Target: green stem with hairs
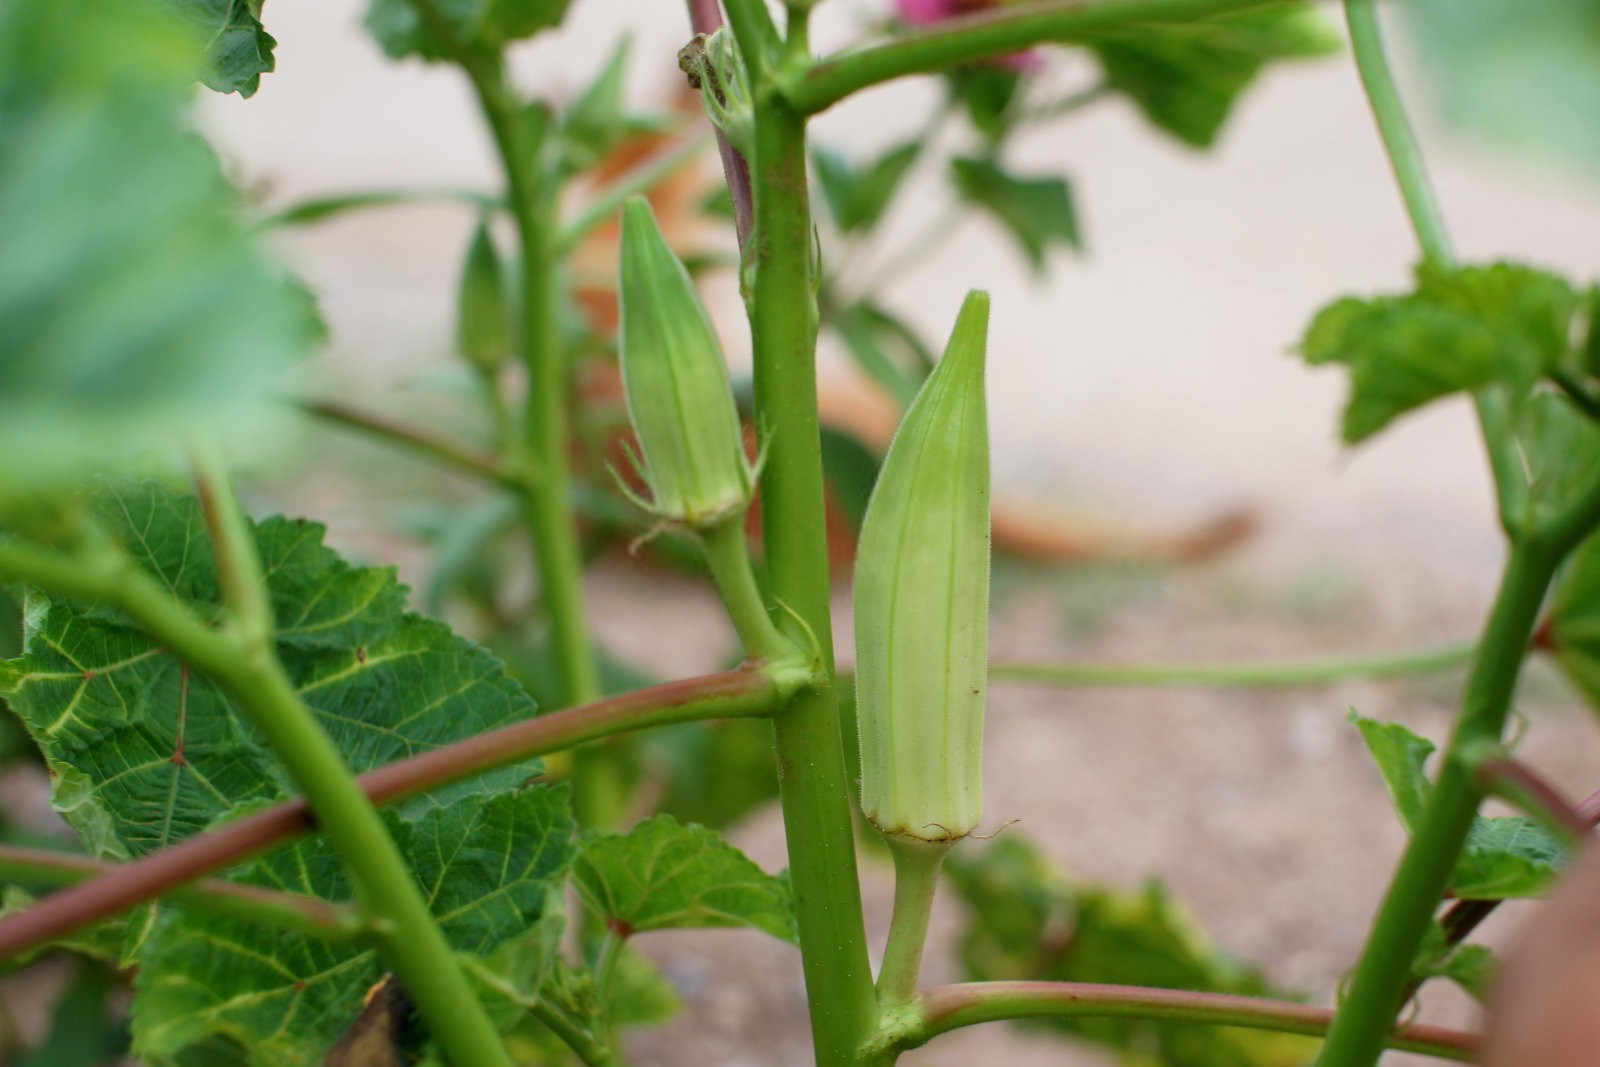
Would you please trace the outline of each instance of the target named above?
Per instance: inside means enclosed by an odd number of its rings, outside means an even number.
[[[826,538],[815,372],[816,312],[812,271],[812,224],[807,193],[805,119],[763,81],[755,85],[755,158],[750,161],[756,190],[751,313],[757,422],[771,438],[760,485],[766,559],[773,599],[794,614],[782,619],[782,630],[802,648],[815,642],[824,658],[824,684],[801,692],[774,719],[782,809],[816,1057],[819,1067],[852,1067],[875,1024],[875,1006],[857,878],[848,784],[834,690]],[[807,54],[805,9],[790,6],[785,62],[803,62]],[[741,26],[741,7],[728,10],[735,29],[759,41],[761,26]]]
[[[1038,2],[991,7],[901,35],[885,43],[835,54],[788,73],[782,85],[783,94],[794,109],[806,115],[822,111],[855,92],[902,76],[934,72],[1052,42],[1078,42],[1092,39],[1095,34],[1142,24],[1189,21],[1266,6],[1277,0],[1045,0]]]
[[[944,858],[954,842],[932,842],[886,834],[895,870],[894,904],[882,964],[876,985],[880,1012],[893,1012],[914,999],[939,872]]]
[[[798,656],[797,646],[776,629],[755,579],[749,556],[742,513],[699,531],[709,571],[738,634],[747,657],[754,660],[771,661]]]
[[[1468,642],[1397,655],[1267,663],[1179,663],[1159,664],[991,662],[989,672],[991,680],[1059,686],[1262,687],[1317,685],[1351,679],[1377,679],[1436,673],[1470,663],[1476,647]]]

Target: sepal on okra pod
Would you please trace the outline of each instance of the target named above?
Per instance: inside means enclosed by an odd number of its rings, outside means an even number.
[[[661,518],[703,528],[744,511],[753,493],[756,475],[746,457],[729,378],[714,331],[687,272],[660,233],[647,202],[636,196],[623,207],[620,288],[621,307],[620,356],[627,409],[643,457],[636,465],[652,496],[640,504]]]
[[[726,26],[707,36],[699,35],[679,53],[679,65],[688,77],[692,86],[700,91],[705,112],[709,120],[738,152],[748,160],[754,156],[754,106],[744,62],[737,41]]]
[[[941,360],[925,382],[896,432],[870,499],[860,535],[854,578],[856,686],[862,764],[861,801],[865,816],[884,833],[930,841],[950,841],[972,832],[981,818],[981,748],[987,669],[987,619],[990,557],[989,462],[984,380],[988,296],[976,291],[967,295]]]

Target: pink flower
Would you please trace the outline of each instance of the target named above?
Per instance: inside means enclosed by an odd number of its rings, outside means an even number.
[[[932,24],[963,14],[1002,5],[1006,0],[895,0],[896,9],[901,20],[912,26]],[[1031,50],[997,57],[989,62],[1021,73],[1036,69],[1042,64],[1039,55]]]

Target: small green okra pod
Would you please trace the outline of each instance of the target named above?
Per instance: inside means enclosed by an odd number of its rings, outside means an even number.
[[[623,382],[629,417],[643,455],[640,474],[650,489],[649,510],[665,518],[703,529],[744,511],[753,492],[754,475],[743,448],[740,426],[727,371],[714,331],[687,272],[661,235],[647,202],[636,196],[623,207],[620,278],[621,318],[620,351]]]
[[[861,802],[867,818],[888,836],[934,842],[951,841],[972,832],[981,818],[981,747],[987,671],[987,620],[990,567],[989,455],[984,376],[989,298],[976,290],[964,302],[942,358],[922,386],[896,432],[870,498],[859,541],[854,580],[857,709],[862,763]]]
[[[488,228],[488,219],[483,218],[475,229],[462,269],[458,287],[456,343],[459,356],[487,375],[500,367],[511,351],[510,316],[500,260]]]

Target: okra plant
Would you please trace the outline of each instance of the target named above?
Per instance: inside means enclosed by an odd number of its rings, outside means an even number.
[[[880,300],[880,286],[927,254],[924,240],[884,252],[879,225],[908,173],[943,151],[935,132],[961,121],[968,146],[944,159],[955,211],[990,214],[1039,270],[1052,247],[1081,243],[1071,191],[1061,175],[1013,173],[1005,152],[1014,131],[1123,95],[1164,135],[1205,148],[1262,66],[1339,51],[1332,13],[1296,0],[902,0],[864,44],[817,56],[807,37],[813,0],[688,0],[680,67],[695,105],[635,115],[623,103],[628,46],[594,56],[596,77],[564,105],[521,91],[506,74],[506,49],[561,24],[569,0],[370,0],[364,23],[386,55],[453,67],[472,89],[503,172],[498,191],[340,193],[262,215],[235,189],[185,116],[193,84],[251,96],[275,64],[260,0],[6,0],[0,21],[0,574],[19,637],[0,664],[6,758],[42,764],[73,843],[40,840],[0,819],[0,961],[22,969],[44,953],[76,959],[76,977],[41,1045],[0,1032],[6,1062],[195,1064],[622,1064],[628,1030],[670,1013],[673,993],[631,943],[666,928],[748,926],[799,947],[818,1065],[870,1067],[967,1025],[1029,1018],[1140,1064],[1364,1067],[1389,1047],[1471,1062],[1478,1036],[1416,1021],[1406,1009],[1422,982],[1441,977],[1482,994],[1495,958],[1467,937],[1499,901],[1545,891],[1600,813],[1570,806],[1515,754],[1506,729],[1519,668],[1530,653],[1551,654],[1592,702],[1600,693],[1600,288],[1515,262],[1457,263],[1384,53],[1373,0],[1344,0],[1351,51],[1420,248],[1411,290],[1333,298],[1309,320],[1296,351],[1349,374],[1341,433],[1353,445],[1433,399],[1471,394],[1508,546],[1498,594],[1472,647],[1362,662],[1142,670],[1075,664],[992,667],[988,660],[990,555],[1013,547],[991,509],[985,374],[990,299],[976,278],[939,357]],[[1411,838],[1335,1006],[1308,1006],[1219,955],[1158,889],[1133,895],[1065,882],[1017,830],[956,847],[984,826],[980,769],[989,678],[1080,683],[1287,684],[1471,662],[1458,718],[1431,779],[1423,771],[1434,744],[1396,724],[1355,717]],[[304,365],[325,337],[312,293],[270,258],[263,232],[440,194],[476,214],[460,275],[454,348],[481,432],[412,424],[305,385]],[[431,525],[433,567],[415,612],[393,569],[345,561],[308,519],[247,516],[240,496],[305,420],[367,433],[476,481],[484,497]],[[586,559],[616,538],[711,580],[741,645],[729,670],[663,681],[641,678],[597,647],[580,579]],[[1482,101],[1475,74],[1509,29],[1569,64],[1595,41],[1593,10],[1573,0],[1516,9],[1410,0],[1446,100]],[[808,141],[809,120],[863,90],[913,74],[942,77],[947,89],[923,134],[857,163]],[[819,331],[833,332],[901,417],[889,442],[827,423],[814,373]],[[749,329],[713,322],[695,283],[729,256],[674,243],[672,208],[732,218],[729,246]],[[931,904],[942,888],[971,905],[961,984],[919,985]],[[856,850],[877,842],[895,864],[894,916],[872,973]],[[775,794],[782,811],[788,871],[762,870],[718,830]],[[853,558],[854,675],[834,666],[830,564]],[[1086,51],[1102,76],[1080,92],[1041,102],[1033,75],[1060,50]],[[1587,153],[1595,130],[1533,94],[1535,122],[1509,124]],[[532,604],[507,599],[502,533],[525,531],[538,590]],[[701,197],[690,165],[714,137],[726,193]],[[723,345],[750,348],[752,388],[734,388]],[[1494,124],[1527,100],[1520,89],[1495,99]],[[664,787],[643,789],[641,767],[665,765]],[[1492,793],[1525,813],[1479,815]],[[1585,102],[1596,85],[1556,63]],[[125,1016],[105,1003],[131,986]]]

